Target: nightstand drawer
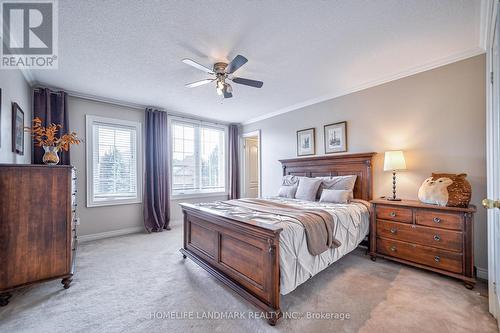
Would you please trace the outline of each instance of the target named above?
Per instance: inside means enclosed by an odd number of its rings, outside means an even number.
[[[443,250],[425,246],[389,239],[377,238],[377,252],[389,256],[425,265],[455,273],[462,273],[462,255],[458,253]]]
[[[423,226],[411,225],[404,223],[377,220],[377,235],[381,237],[405,241],[457,252],[462,252],[462,248],[463,236],[461,232],[427,227]]]
[[[402,222],[408,223],[412,223],[412,210],[409,208],[396,207],[380,206],[376,206],[376,217],[380,219],[397,221]]]
[[[422,225],[430,226],[438,228],[452,229],[457,230],[463,230],[463,219],[461,214],[455,213],[445,213],[428,210],[418,210],[416,213],[416,223]]]

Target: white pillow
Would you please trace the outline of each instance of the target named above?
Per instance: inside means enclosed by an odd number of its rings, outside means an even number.
[[[297,190],[297,186],[295,185],[283,185],[279,187],[278,197],[291,198],[295,198],[295,195]]]
[[[324,189],[343,190],[350,191],[349,196],[349,200],[353,200],[353,191],[356,181],[357,175],[345,175],[347,176],[324,177],[317,177],[322,180],[320,188],[318,192],[318,198],[321,197],[321,194]]]
[[[298,186],[297,191],[295,195],[295,198],[303,200],[311,201],[315,201],[317,193],[322,181],[321,179],[316,178],[300,177]]]
[[[350,199],[349,198],[351,192],[353,191],[343,190],[323,189],[322,194],[321,192],[320,202],[338,203],[348,203]]]
[[[292,175],[287,175],[282,177],[282,184],[279,189],[278,193],[278,197],[293,198],[295,198],[295,195],[297,190],[299,179],[299,177]]]

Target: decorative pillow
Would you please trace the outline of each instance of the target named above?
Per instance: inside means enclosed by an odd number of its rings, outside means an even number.
[[[291,198],[295,198],[296,190],[297,192],[297,186],[293,185],[283,185],[279,187],[278,197]]]
[[[454,182],[447,188],[449,196],[447,206],[454,207],[468,207],[471,200],[472,191],[470,183],[466,180],[467,174],[463,173],[459,174],[441,174],[433,173],[433,179],[444,177],[450,178]]]
[[[340,203],[348,203],[349,201],[349,197],[352,192],[353,191],[343,190],[323,189],[321,195],[319,202]]]
[[[435,180],[434,181],[433,177],[428,177],[424,182],[419,189],[418,193],[418,197],[420,201],[424,203],[437,205],[442,206],[446,206],[449,197],[447,187],[453,183],[451,179],[443,177]]]
[[[317,198],[320,198],[323,190],[326,189],[341,190],[345,190],[350,191],[349,196],[349,200],[353,200],[353,191],[357,177],[357,175],[345,175],[347,176],[324,177],[317,177],[322,180],[317,196]]]
[[[467,175],[463,173],[459,174],[433,173],[432,176],[426,179],[420,188],[418,194],[419,200],[425,203],[441,205],[441,206],[462,207],[468,207],[471,199],[471,187],[468,181],[465,179]]]
[[[315,201],[317,193],[322,181],[321,179],[316,178],[300,177],[298,186],[297,191],[295,195],[295,198],[303,200]]]
[[[299,177],[292,175],[286,175],[288,176],[283,176],[282,182],[282,186],[280,188],[278,193],[278,197],[293,198],[295,198],[295,193],[296,193],[299,181]]]

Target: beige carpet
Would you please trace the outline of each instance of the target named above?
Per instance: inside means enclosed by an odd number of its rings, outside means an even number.
[[[71,288],[65,291],[57,280],[15,293],[9,305],[0,309],[0,332],[236,332],[392,332],[498,332],[495,320],[488,314],[486,292],[484,283],[471,292],[458,281],[380,259],[374,263],[360,250],[354,251],[282,299],[282,309],[296,318],[281,320],[275,328],[271,327],[262,319],[248,319],[256,310],[189,260],[183,260],[178,250],[182,242],[182,227],[176,224],[172,231],[153,235],[139,234],[87,243],[79,247],[77,273]],[[349,319],[342,320],[297,318],[309,314],[328,316],[331,312],[349,314]],[[212,320],[195,317],[216,316],[225,311],[226,317],[235,312],[246,319]],[[169,318],[174,311],[177,318]],[[181,315],[184,311],[193,313]]]

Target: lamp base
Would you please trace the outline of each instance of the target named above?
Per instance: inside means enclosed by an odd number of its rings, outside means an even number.
[[[386,198],[387,200],[392,201],[402,201],[402,199],[401,198],[397,198],[390,197]]]

